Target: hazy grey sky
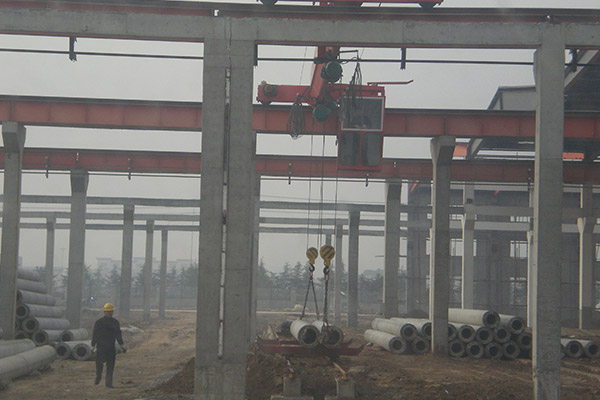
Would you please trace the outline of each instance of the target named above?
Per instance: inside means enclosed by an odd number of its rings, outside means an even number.
[[[202,61],[192,61],[80,56],[77,62],[71,62],[65,55],[39,55],[8,53],[2,52],[1,56],[0,94],[107,98],[202,101]],[[408,64],[407,70],[400,70],[398,65],[362,63],[363,82],[415,80],[411,85],[386,87],[387,107],[467,109],[486,109],[498,86],[533,85],[532,67]],[[116,130],[98,130],[28,127],[26,146],[179,151],[200,151],[201,134],[186,132],[132,132]],[[91,175],[88,196],[156,197],[161,198],[198,198],[200,189],[199,177],[185,179],[134,177],[130,182],[126,177]],[[79,51],[99,51],[193,55],[202,56],[203,44],[120,41],[92,39],[79,39],[75,47]],[[306,235],[277,235],[261,234],[260,255],[270,269],[279,270],[284,262],[305,261]],[[472,7],[599,8],[598,0],[445,0],[441,7]],[[532,61],[532,51],[432,50],[408,49],[408,59],[482,59]],[[308,84],[311,64],[261,62],[255,71],[255,85],[264,80],[279,84]],[[85,264],[95,266],[97,257],[121,258],[121,232],[103,233],[89,230],[86,234]],[[258,153],[310,155],[312,141],[307,136],[295,141],[286,136],[258,135]],[[42,175],[26,174],[23,179],[23,194],[47,194],[70,195],[69,175],[53,174],[47,179]],[[337,192],[338,202],[367,202],[383,204],[383,184],[374,182],[365,187],[364,183],[340,183]],[[268,181],[262,184],[262,199],[307,201],[309,189],[307,182]],[[25,266],[44,265],[45,231],[22,230],[20,252]],[[0,48],[20,48],[68,50],[67,38],[29,37],[0,35]],[[198,259],[198,234],[170,233],[169,259]],[[386,141],[385,156],[429,158],[427,140]],[[360,238],[360,269],[382,267],[383,239]],[[261,46],[259,56],[312,56],[315,48]],[[58,231],[56,238],[55,266],[66,265],[68,258],[68,231]],[[397,49],[360,49],[362,58],[400,57]],[[134,257],[143,257],[145,233],[135,232]],[[324,199],[331,202],[336,197],[335,184],[325,184]],[[319,201],[320,183],[315,179],[312,188],[312,202]],[[119,208],[88,206],[88,212],[107,211],[122,212]],[[322,138],[314,137],[312,153],[320,156]],[[334,139],[327,139],[325,155],[335,155]],[[160,233],[155,233],[154,256],[160,259]],[[345,66],[343,82],[349,82],[354,66],[349,64]],[[22,210],[39,210],[40,206],[24,204]],[[159,212],[164,211],[139,207],[136,212]],[[309,247],[317,244],[317,237],[308,237]],[[293,213],[298,217],[306,217],[307,213]],[[184,210],[196,214],[198,210]]]

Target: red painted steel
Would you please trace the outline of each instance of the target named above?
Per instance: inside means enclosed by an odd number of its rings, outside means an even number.
[[[165,174],[199,174],[201,170],[201,153],[132,151],[25,148],[23,156],[23,170],[60,171],[69,171],[76,168],[81,168],[93,172],[146,173]],[[336,157],[314,158],[298,156],[282,156],[256,155],[256,169],[259,174],[267,176],[292,177],[304,177],[347,178],[366,179],[367,173],[359,171],[338,170]],[[452,181],[497,182],[526,182],[534,177],[533,162],[525,161],[490,160],[477,161],[453,160],[451,168]],[[384,159],[381,170],[368,173],[369,179],[385,179],[392,178],[429,180],[432,176],[432,165],[429,159]],[[600,167],[595,163],[586,163],[567,160],[564,164],[564,183],[578,183],[600,181]],[[4,169],[4,151],[0,147],[0,168]]]

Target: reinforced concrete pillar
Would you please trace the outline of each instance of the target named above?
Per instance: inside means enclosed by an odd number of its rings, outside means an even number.
[[[474,188],[472,184],[465,184],[463,193],[464,211],[462,218],[462,241],[463,245],[462,268],[462,300],[461,305],[463,309],[473,309],[474,303],[474,227],[475,223],[474,202]]]
[[[195,388],[195,399],[210,400],[224,399],[233,400],[245,399],[246,356],[248,345],[249,319],[248,304],[251,300],[251,283],[254,236],[256,171],[255,166],[255,136],[252,132],[252,117],[254,41],[235,37],[230,25],[224,25],[221,30],[216,30],[214,35],[204,39],[202,141],[203,160],[202,164],[198,295]]]
[[[445,135],[436,137],[431,140],[431,151],[433,166],[432,196],[431,200],[432,206],[431,246],[430,263],[430,299],[429,316],[432,322],[432,329],[431,348],[434,355],[448,356],[448,321],[450,265],[450,167],[455,145],[455,137]]]
[[[344,268],[342,256],[343,252],[343,225],[337,224],[335,232],[335,247],[337,256],[335,257],[334,264],[335,271],[334,274],[334,325],[341,326],[342,300],[341,291],[342,293],[342,280],[344,272]]]
[[[534,389],[534,399],[539,400],[560,400],[560,311],[561,252],[562,230],[563,174],[564,110],[564,79],[565,45],[563,27],[547,23],[542,34],[542,43],[536,52],[534,65],[537,95],[535,151],[534,224],[535,258],[533,268],[533,345],[532,358]]]
[[[153,252],[154,226],[154,221],[149,219],[146,223],[146,234],[145,257],[145,262],[143,268],[143,319],[148,320],[150,319],[151,311],[152,291],[153,293],[152,282]]]
[[[80,328],[81,308],[83,284],[84,257],[85,247],[85,234],[87,191],[89,180],[89,173],[84,170],[73,170],[70,175],[72,196],[71,194],[71,216],[70,227],[69,248],[66,316],[70,323],[70,327],[75,329]]]
[[[358,321],[358,258],[360,213],[360,211],[350,211],[349,216],[348,270],[348,288],[347,292],[348,296],[348,327],[358,327]]]
[[[168,242],[168,230],[165,229],[161,231],[161,254],[160,275],[159,298],[159,319],[165,319],[166,295],[166,286],[167,264]]]
[[[56,217],[47,217],[46,225],[47,229],[46,240],[46,246],[45,269],[45,282],[48,294],[53,294],[54,274],[53,270],[54,268],[54,261],[55,239],[55,233]]]
[[[133,256],[134,217],[134,205],[125,205],[123,212],[123,227],[122,250],[121,279],[120,277],[119,316],[123,319],[130,320],[131,296],[132,266]]]
[[[534,293],[533,288],[533,283],[534,281],[533,274],[535,255],[536,254],[535,249],[536,243],[534,240],[534,219],[533,216],[530,218],[529,229],[527,232],[528,259],[527,260],[527,325],[532,327],[534,318],[533,307],[534,302],[533,297]],[[529,190],[529,206],[532,210],[534,206],[534,197],[533,186]]]
[[[22,159],[26,133],[25,126],[12,122],[2,122],[2,135],[4,144],[5,162],[4,173],[2,222],[2,232],[0,262],[0,327],[4,333],[4,337],[9,338],[14,337],[15,327],[15,311],[16,305],[18,256],[19,252],[19,235],[22,171]]]
[[[260,175],[256,177],[254,204],[254,223],[252,256],[251,291],[251,296],[249,312],[249,332],[248,336],[249,342],[249,347],[253,346],[256,340],[256,321],[257,311],[258,275],[259,249],[260,208],[261,177]]]
[[[401,192],[402,184],[397,182],[386,182],[385,224],[384,232],[385,238],[384,267],[384,285],[383,289],[384,309],[384,317],[387,318],[397,317],[399,300],[398,297],[399,288],[398,283],[398,277],[400,250],[400,220]]]
[[[593,236],[593,232],[596,224],[596,218],[593,213],[593,185],[590,183],[586,183],[582,186],[580,202],[583,215],[578,221],[580,251],[579,264],[579,314],[578,316],[580,329],[588,329],[592,328],[592,316],[595,305],[594,286],[595,281],[593,271],[595,251],[595,244]]]

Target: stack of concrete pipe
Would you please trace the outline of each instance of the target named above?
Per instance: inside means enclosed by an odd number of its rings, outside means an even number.
[[[94,349],[91,344],[91,340],[81,340],[77,341],[70,341],[57,343],[56,350],[58,358],[62,360],[69,358],[78,361],[82,361],[95,360],[96,354]],[[121,353],[123,348],[115,341],[115,348],[117,353]]]
[[[312,348],[322,345],[328,348],[338,348],[343,342],[344,336],[342,331],[340,328],[333,325],[326,324],[324,321],[318,320],[312,323],[299,319],[290,322],[290,332],[294,337],[303,347]]]
[[[36,347],[35,343],[29,339],[23,339],[19,340],[0,340],[0,383],[27,375],[36,370],[44,369],[56,359],[56,351],[50,346]]]
[[[563,357],[574,358],[574,359],[586,357],[594,359],[600,358],[600,342],[580,339],[561,338],[561,349]]]

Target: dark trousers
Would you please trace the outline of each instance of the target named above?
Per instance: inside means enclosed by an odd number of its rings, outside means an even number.
[[[103,364],[106,363],[106,375],[105,382],[106,386],[112,386],[113,374],[115,363],[116,356],[116,352],[114,348],[104,349],[98,347],[96,357],[96,381],[98,382],[101,380],[103,368]]]

